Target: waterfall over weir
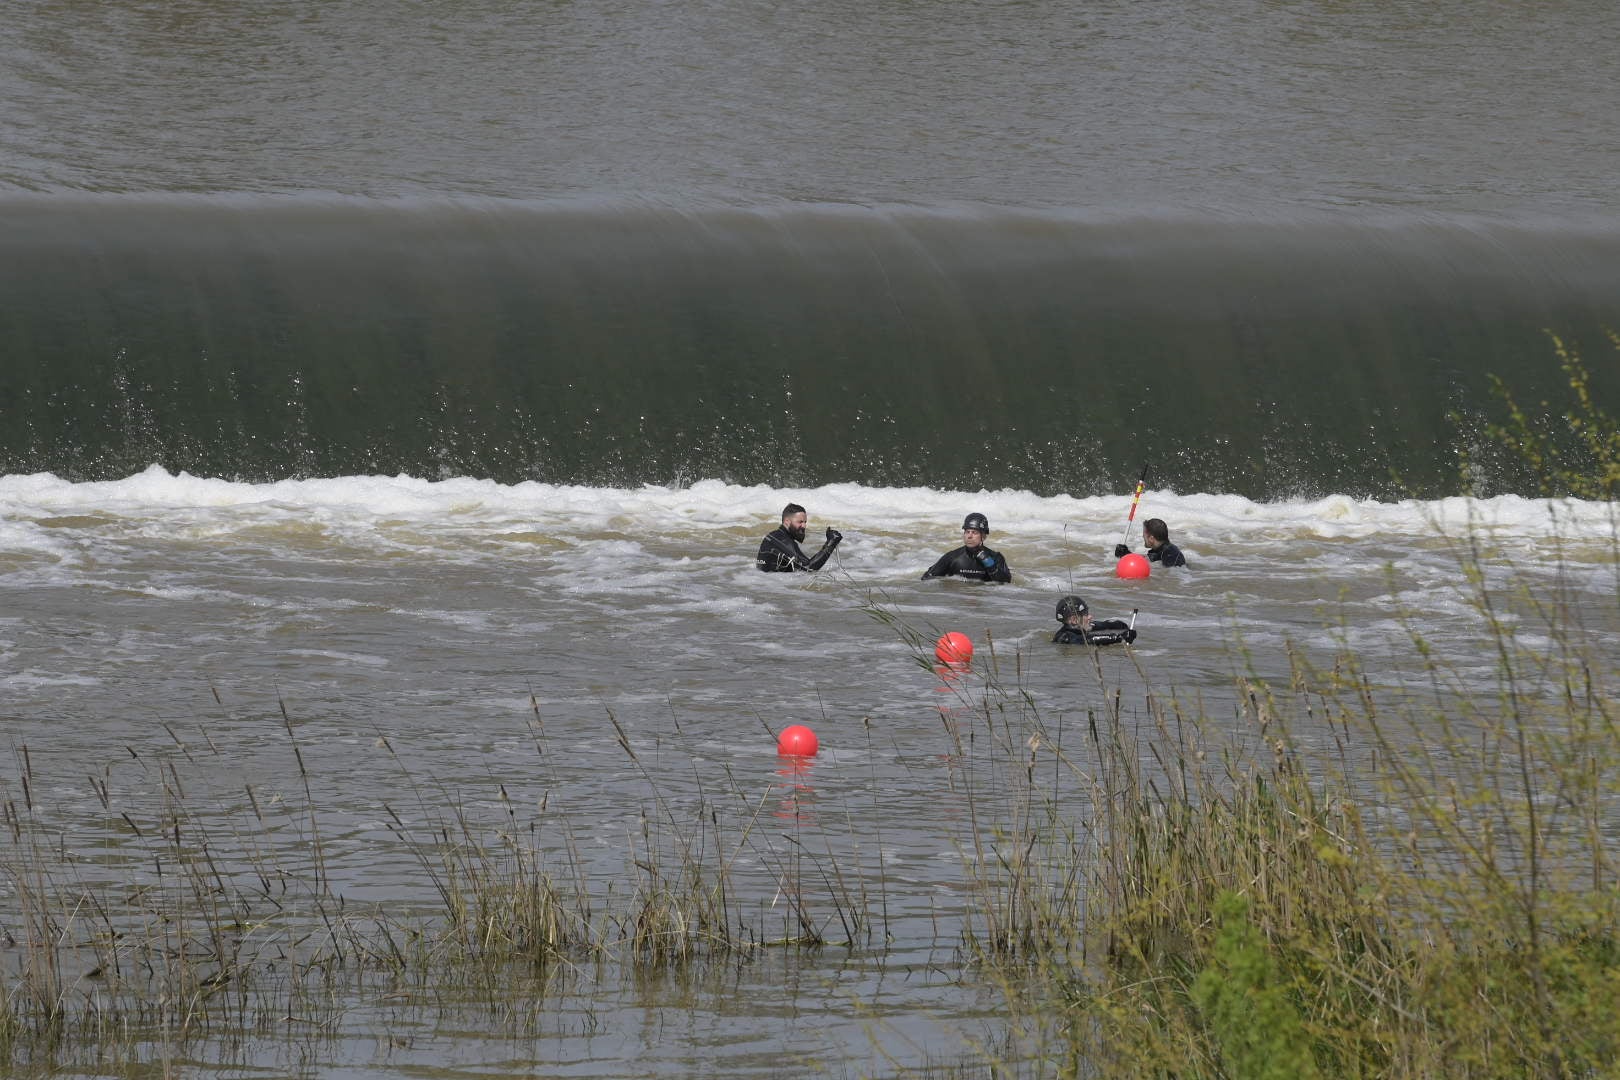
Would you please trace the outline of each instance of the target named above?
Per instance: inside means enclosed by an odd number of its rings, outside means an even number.
[[[1258,498],[1455,493],[1460,452],[1490,463],[1491,374],[1556,418],[1563,398],[1548,331],[1607,359],[1602,327],[1620,322],[1620,234],[1407,219],[1245,221],[816,207],[687,211],[622,205],[197,196],[55,198],[0,201],[1,470],[105,480],[158,463],[171,470],[243,479],[380,473],[619,485],[716,479],[787,486],[841,482],[1095,494],[1122,488],[1148,459],[1161,486]],[[1486,479],[1500,490],[1531,491],[1511,462],[1496,462]]]

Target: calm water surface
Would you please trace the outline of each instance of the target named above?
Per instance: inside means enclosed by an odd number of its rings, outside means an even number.
[[[1512,216],[1612,213],[1617,146],[1606,124],[1620,87],[1620,16],[1611,4],[1571,0],[1543,4],[1247,2],[906,4],[880,6],[835,2],[763,7],[721,0],[692,4],[532,4],[485,0],[444,10],[429,6],[297,3],[250,9],[211,0],[107,5],[58,1],[14,11],[0,43],[0,184],[26,190],[312,192],[764,202],[986,203],[1125,211],[1176,208],[1226,213],[1373,205]]]

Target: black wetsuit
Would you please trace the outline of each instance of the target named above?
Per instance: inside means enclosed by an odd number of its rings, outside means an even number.
[[[1120,620],[1101,620],[1093,622],[1089,631],[1062,626],[1054,635],[1052,641],[1059,644],[1082,644],[1096,646],[1101,646],[1133,641],[1136,635],[1127,622]]]
[[[807,556],[798,543],[784,528],[779,528],[762,539],[756,559],[757,569],[767,572],[815,571],[820,569],[832,555],[842,538],[841,534],[835,533],[814,556]]]
[[[1156,562],[1165,567],[1187,566],[1185,558],[1180,549],[1171,542],[1167,541],[1154,548],[1147,548],[1145,553],[1147,558],[1150,562]]]
[[[982,546],[973,553],[965,546],[945,554],[922,575],[923,579],[948,576],[959,576],[974,580],[1007,583],[1011,581],[1011,573],[1006,561],[1000,553]],[[990,561],[987,567],[984,562],[985,558]]]

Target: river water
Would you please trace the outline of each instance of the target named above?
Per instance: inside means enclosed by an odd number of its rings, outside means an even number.
[[[1138,611],[1135,654],[1153,687],[1230,716],[1233,675],[1286,676],[1288,642],[1321,663],[1348,645],[1399,686],[1413,620],[1446,663],[1488,682],[1494,665],[1453,541],[1472,532],[1488,578],[1580,606],[1593,642],[1615,632],[1613,518],[1597,503],[1540,501],[1531,478],[1489,433],[1492,375],[1522,389],[1534,421],[1557,427],[1564,392],[1547,331],[1584,349],[1601,405],[1616,392],[1602,328],[1620,322],[1620,157],[1605,121],[1620,104],[1620,14],[1603,3],[746,4],[233,5],[209,0],[103,5],[57,0],[8,12],[0,37],[0,715],[11,752],[8,798],[24,774],[66,846],[99,852],[111,829],[100,791],[140,820],[161,798],[150,762],[183,761],[186,784],[225,805],[248,784],[297,801],[296,739],[328,831],[328,873],[353,902],[431,907],[434,892],[388,824],[413,783],[498,820],[507,804],[570,827],[592,872],[622,876],[642,814],[766,800],[772,837],[738,871],[761,911],[777,911],[781,851],[829,852],[885,897],[882,946],[772,956],[701,987],[604,975],[543,1006],[528,1038],[469,1014],[406,1015],[359,996],[320,1043],[209,1043],[195,1051],[195,1074],[688,1076],[874,1075],[971,1053],[1000,1034],[1000,994],[964,977],[961,767],[942,721],[971,702],[873,610],[931,638],[958,629],[1038,703],[1051,730],[1076,732],[1102,700],[1091,658],[1049,644],[1056,598],[1075,590],[1103,617]],[[819,575],[759,575],[751,555],[789,499],[847,540]],[[1112,574],[1142,460],[1154,467],[1136,519],[1164,517],[1192,566],[1130,583]],[[981,511],[1016,574],[1008,587],[917,579]],[[797,772],[777,758],[771,733],[791,721],[815,728],[823,751]],[[1104,676],[1140,696],[1141,678],[1124,650],[1107,651]]]
[[[1315,2],[1157,3],[914,4],[891,8],[836,2],[765,8],[720,0],[675,8],[641,3],[540,5],[484,0],[445,13],[426,6],[296,3],[248,13],[220,0],[92,6],[65,2],[30,5],[6,26],[0,183],[34,191],[346,193],[375,197],[616,198],[753,205],[771,200],[937,205],[943,202],[1135,211],[1180,208],[1219,215],[1378,206],[1507,216],[1609,214],[1615,149],[1602,121],[1616,91],[1612,7],[1587,0],[1532,5],[1395,2],[1374,9]]]
[[[600,978],[563,996],[517,1053],[550,1062],[543,1075],[818,1075],[831,1068],[869,1069],[880,1051],[913,1066],[993,1043],[997,999],[962,975],[956,951],[971,902],[963,856],[972,845],[960,752],[941,716],[977,731],[978,675],[946,684],[872,607],[932,639],[955,629],[977,642],[976,665],[1031,693],[1048,736],[1077,740],[1106,698],[1086,651],[1051,645],[1056,597],[1078,591],[1101,617],[1138,615],[1135,653],[1154,689],[1190,703],[1235,739],[1232,679],[1242,673],[1287,682],[1286,641],[1324,667],[1348,645],[1392,692],[1414,666],[1411,620],[1446,664],[1489,688],[1495,660],[1450,539],[1470,532],[1482,542],[1488,573],[1584,608],[1592,647],[1614,633],[1612,522],[1604,505],[1526,500],[1252,502],[1237,496],[1145,494],[1138,513],[1171,520],[1191,566],[1128,582],[1112,574],[1129,500],[833,486],[796,492],[704,481],[689,488],[620,489],[372,477],[251,484],[173,475],[156,468],[122,481],[72,483],[41,474],[0,479],[0,649],[4,723],[20,773],[23,748],[50,822],[93,856],[111,819],[87,775],[103,777],[115,812],[156,819],[161,760],[178,761],[191,800],[225,813],[251,784],[265,804],[302,802],[292,738],[300,745],[324,828],[326,872],[351,902],[428,907],[434,888],[388,825],[394,809],[419,831],[456,805],[475,819],[498,818],[504,806],[577,838],[575,857],[601,885],[629,880],[643,816],[701,823],[704,805],[768,811],[762,837],[734,870],[768,930],[786,853],[805,847],[882,893],[879,946],[759,961],[704,992]],[[402,1062],[497,1054],[461,1022],[399,1022],[419,1048],[373,1061],[365,997],[320,1071],[392,1076]],[[763,575],[752,568],[753,549],[789,496],[846,537],[819,575]],[[985,512],[1016,578],[1007,586],[917,580],[971,510]],[[821,753],[798,769],[777,758],[772,733],[795,721],[817,732]],[[1105,682],[1125,689],[1132,723],[1147,723],[1132,657],[1104,652]],[[299,833],[257,839],[297,861]],[[1304,728],[1302,744],[1329,746],[1330,732]]]

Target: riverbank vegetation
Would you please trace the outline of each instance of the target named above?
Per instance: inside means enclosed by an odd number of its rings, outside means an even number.
[[[1480,590],[1481,617],[1491,626],[1500,677],[1488,688],[1436,661],[1413,624],[1410,671],[1371,670],[1349,652],[1324,669],[1296,656],[1286,685],[1239,678],[1229,719],[1150,693],[1139,706],[1105,693],[1103,709],[1088,710],[1086,744],[1058,755],[1090,792],[1083,809],[1035,781],[1014,801],[1037,808],[1013,818],[995,857],[974,861],[983,899],[970,939],[982,967],[1005,976],[1010,1004],[1066,1047],[1059,1075],[1197,1077],[1342,1076],[1608,1076],[1620,1049],[1620,732],[1616,725],[1613,662],[1604,636],[1582,636],[1558,608],[1539,627],[1497,611],[1502,600]],[[1048,740],[1034,727],[1027,778],[1049,773],[1035,759]]]
[[[1007,978],[1008,1000],[1025,1021],[1068,1049],[1049,1058],[1059,1075],[1140,1077],[1558,1077],[1614,1075],[1620,1048],[1620,660],[1612,644],[1620,619],[1620,559],[1595,577],[1562,566],[1517,567],[1478,529],[1449,540],[1463,577],[1458,594],[1478,618],[1481,664],[1446,663],[1424,640],[1422,612],[1401,611],[1399,640],[1376,656],[1345,646],[1326,664],[1291,649],[1286,680],[1239,675],[1228,709],[1151,692],[1128,702],[1097,666],[1097,708],[1086,709],[1086,747],[1054,751],[1024,691],[997,687],[983,697],[984,720],[1017,711],[1031,733],[1027,791],[998,858],[974,860],[984,891],[974,955]],[[1620,424],[1595,404],[1580,356],[1554,340],[1574,398],[1565,431],[1536,429],[1503,390],[1510,415],[1492,434],[1536,473],[1546,495],[1613,501],[1620,464]],[[1059,757],[1090,792],[1084,810],[1035,783],[1037,747]]]

